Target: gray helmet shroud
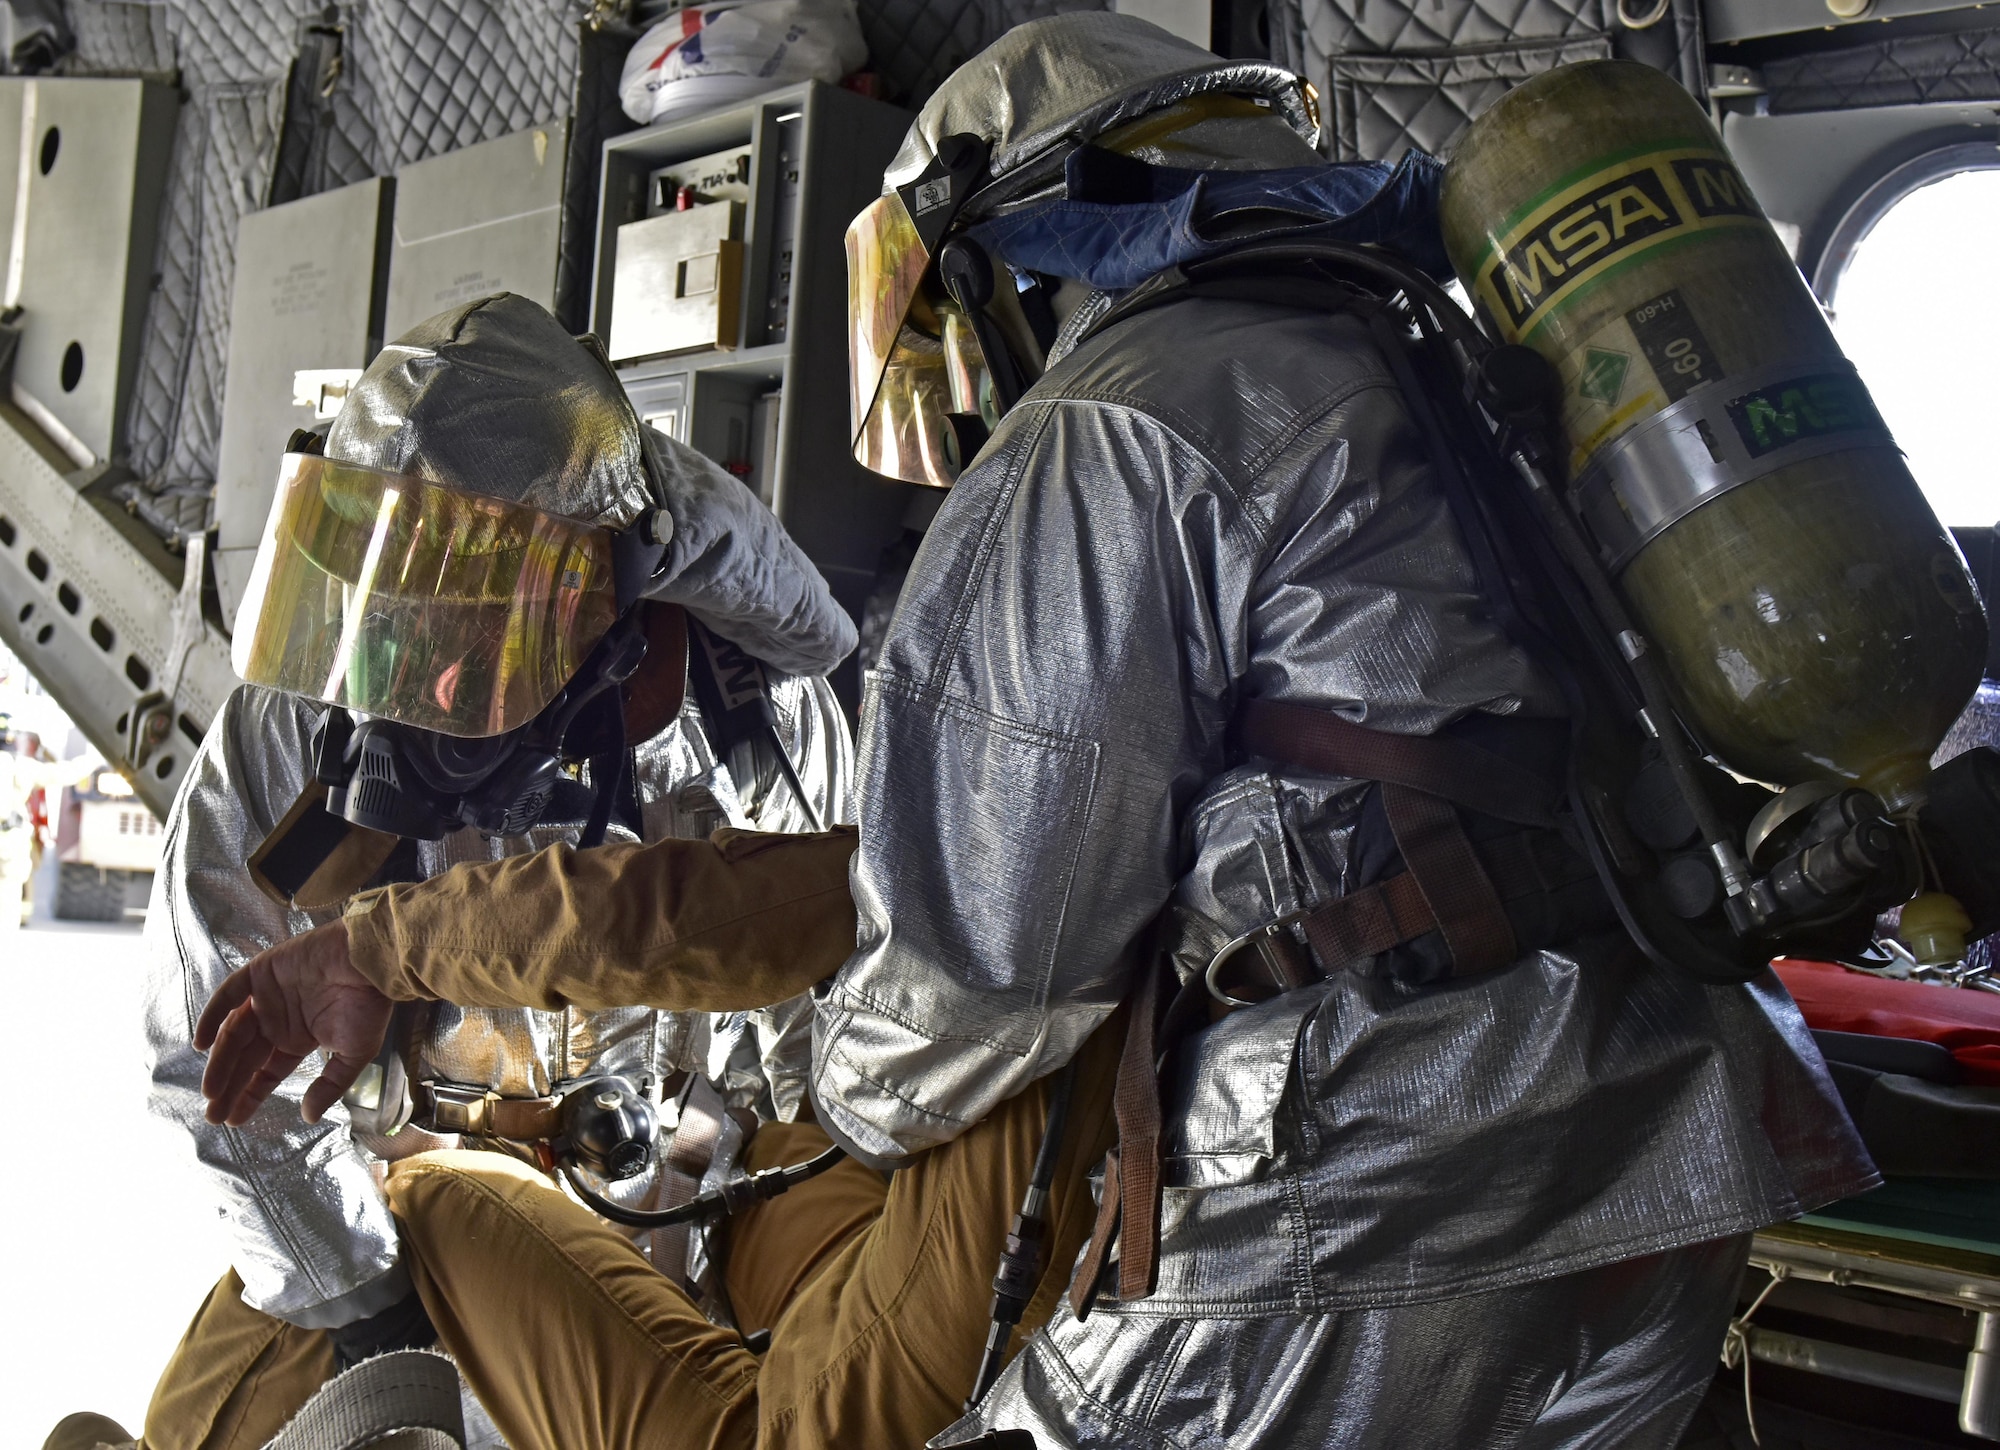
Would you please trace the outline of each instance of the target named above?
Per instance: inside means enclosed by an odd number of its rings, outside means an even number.
[[[680,604],[750,657],[791,673],[824,673],[852,648],[855,632],[816,571],[745,485],[696,453],[641,426],[608,362],[565,332],[546,310],[517,296],[500,294],[438,314],[383,349],[350,393],[323,446],[329,459],[524,505],[612,532],[620,617],[536,718],[499,736],[462,738],[387,720],[329,710],[316,745],[315,773],[336,816],[389,837],[436,838],[462,826],[509,835],[540,819],[585,820],[584,843],[601,839],[622,769],[626,745],[620,691],[646,652],[646,626],[631,607],[644,597]],[[285,862],[267,860],[264,875],[279,887],[307,879],[337,842],[324,825]],[[595,799],[561,777],[563,760],[590,759]]]
[[[612,370],[537,304],[509,293],[465,304],[424,321],[381,351],[350,393],[327,435],[328,458],[416,476],[464,492],[490,495],[616,531],[631,528],[656,508],[668,511],[670,539],[644,594],[683,606],[716,633],[783,674],[811,676],[829,673],[855,647],[856,631],[819,573],[764,505],[737,479],[696,451],[641,425]]]
[[[1314,165],[1317,120],[1311,92],[1297,76],[1269,64],[1226,60],[1133,16],[1096,12],[1053,16],[1016,27],[952,74],[926,104],[885,174],[884,194],[849,226],[852,441],[856,459],[875,473],[912,482],[948,488],[1026,387],[1038,378],[1060,333],[1056,279],[1004,266],[966,228],[1014,209],[1064,197],[1066,162],[1083,146],[1106,144],[1137,160],[1208,169],[1259,170]]]
[[[623,529],[658,504],[645,467],[638,421],[614,376],[545,310],[523,298],[505,293],[439,313],[383,348],[356,384],[328,432],[324,453],[329,459],[415,476],[464,492],[496,497],[606,528]]]
[[[1318,140],[1318,118],[1299,76],[1268,63],[1224,59],[1135,17],[1108,11],[1057,15],[1016,27],[953,73],[925,105],[884,176],[884,194],[910,183],[934,164],[943,138],[968,133],[988,142],[991,185],[970,201],[969,218],[1061,185],[1067,153],[1132,120],[1201,95],[1228,94],[1268,102],[1273,115],[1310,147]],[[1284,161],[1261,164],[1300,164],[1301,153],[1293,150]]]

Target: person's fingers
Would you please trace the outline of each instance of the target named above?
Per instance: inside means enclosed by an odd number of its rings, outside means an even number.
[[[301,1105],[301,1115],[306,1123],[317,1123],[328,1109],[350,1088],[372,1059],[337,1054],[332,1056],[314,1083],[308,1088]]]
[[[227,1015],[211,1033],[207,1050],[208,1056],[201,1082],[202,1095],[210,1105],[216,1104],[236,1077],[239,1057],[255,1046],[245,1039],[257,1035],[254,1008],[245,1002]]]
[[[209,1050],[224,1022],[235,1008],[250,997],[253,991],[250,967],[246,965],[231,973],[217,988],[196,1025],[194,1043],[196,1050],[205,1052]]]
[[[226,1108],[226,1121],[232,1126],[240,1126],[251,1118],[262,1105],[291,1074],[303,1059],[297,1054],[273,1052],[244,1082]]]
[[[378,1050],[390,1017],[390,1002],[355,973],[347,960],[344,925],[337,921],[270,948],[223,981],[197,1023],[197,1045],[210,1054],[201,1085],[209,1122],[240,1125],[251,1117],[317,1045],[329,1049],[330,1060],[301,1103],[301,1117],[313,1124],[347,1091]]]
[[[246,1002],[228,1016],[216,1033],[202,1081],[202,1093],[208,1104],[207,1114],[211,1122],[222,1123],[247,1082],[271,1056],[272,1046],[263,1030],[254,1005]]]

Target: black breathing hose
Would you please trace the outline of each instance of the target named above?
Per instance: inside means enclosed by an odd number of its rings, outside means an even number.
[[[788,752],[784,747],[776,726],[772,724],[769,728],[771,743],[775,752],[778,766],[812,831],[819,832],[824,828],[802,783]]]
[[[980,1368],[965,1408],[968,1412],[987,1393],[1002,1371],[1006,1346],[1038,1284],[1045,1252],[1047,1200],[1058,1160],[1074,1085],[1075,1065],[1073,1058],[1052,1087],[1041,1142],[1020,1211],[1016,1215],[994,1279],[994,1296],[988,1338]]]
[[[773,1198],[835,1166],[848,1155],[836,1145],[801,1163],[735,1178],[697,1196],[685,1204],[666,1210],[641,1210],[619,1205],[584,1185],[571,1162],[561,1165],[564,1178],[584,1204],[606,1219],[628,1227],[654,1229],[726,1217],[766,1199]]]

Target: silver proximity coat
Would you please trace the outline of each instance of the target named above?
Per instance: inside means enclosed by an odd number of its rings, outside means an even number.
[[[1231,754],[1224,733],[1244,695],[1316,704],[1376,730],[1426,734],[1469,712],[1554,714],[1551,691],[1487,619],[1463,545],[1379,353],[1359,321],[1220,300],[1183,300],[1114,324],[1051,367],[952,491],[918,555],[866,696],[858,765],[860,945],[817,1010],[814,1091],[821,1121],[865,1152],[890,1160],[948,1140],[1071,1055],[1128,990],[1140,933],[1161,909],[1183,974],[1239,933],[1350,890],[1349,846],[1364,784],[1300,775]],[[1167,1091],[1165,1224],[1159,1294],[1134,1310],[1158,1316],[1302,1315],[1471,1294],[1750,1230],[1874,1181],[1797,1010],[1773,979],[1713,989],[1643,965],[1612,935],[1429,991],[1357,970],[1225,1018],[1182,1051]]]
[[[356,1140],[341,1106],[314,1127],[300,1122],[298,1104],[318,1065],[313,1058],[242,1128],[206,1124],[199,1084],[206,1059],[192,1049],[192,1028],[220,980],[260,951],[323,920],[281,907],[256,888],[243,864],[303,788],[318,705],[244,685],[213,723],[172,811],[145,940],[150,965],[146,1008],[156,1114],[185,1128],[229,1226],[248,1303],[305,1327],[336,1327],[385,1309],[408,1289],[374,1154]],[[555,1084],[600,1072],[657,1078],[686,1067],[708,1073],[726,1093],[791,1118],[804,1092],[811,1044],[802,1000],[753,1014],[664,1014],[641,1008],[603,1013],[434,1008],[418,1031],[417,1060],[422,1075],[522,1096],[545,1095]],[[854,631],[815,570],[741,483],[649,438],[668,466],[660,468],[677,529],[653,595],[683,604],[764,657],[817,673],[832,668],[854,645]],[[802,831],[808,824],[781,781],[745,809],[728,770],[711,752],[691,697],[679,721],[633,751],[645,839],[704,836],[723,825]],[[831,689],[819,678],[776,677],[773,689],[784,741],[821,821],[850,821],[852,742]],[[457,863],[535,849],[574,833],[544,829],[499,841],[464,830],[420,850],[426,877]],[[367,1146],[398,1156],[441,1141],[410,1130]],[[618,1185],[611,1196],[638,1202],[652,1189],[652,1174]]]

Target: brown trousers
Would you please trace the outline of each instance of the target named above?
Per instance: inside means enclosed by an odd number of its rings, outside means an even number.
[[[394,1165],[387,1182],[414,1279],[443,1344],[514,1450],[624,1450],[628,1447],[916,1447],[954,1421],[972,1387],[987,1330],[992,1275],[1040,1145],[1050,1083],[1044,1080],[951,1143],[922,1155],[888,1181],[851,1160],[734,1220],[724,1282],[742,1328],[774,1330],[769,1351],[753,1356],[736,1333],[713,1325],[626,1240],[529,1168],[494,1153],[425,1154]],[[219,1450],[262,1445],[329,1373],[333,1362],[325,1336],[289,1328],[242,1305],[233,1273],[209,1297],[155,1394],[144,1443],[151,1450]],[[1069,1126],[1050,1203],[1052,1230],[1042,1280],[1014,1343],[1052,1314],[1094,1216],[1087,1174],[1113,1140],[1111,1104],[1124,1014],[1102,1028],[1080,1054]],[[751,1141],[752,1171],[810,1158],[827,1140],[811,1125],[769,1125]]]
[[[259,1312],[241,1301],[242,1281],[233,1269],[224,1275],[201,1305],[156,1386],[146,1414],[141,1444],[144,1450],[260,1450],[335,1370],[335,1353],[328,1333],[301,1329]]]

